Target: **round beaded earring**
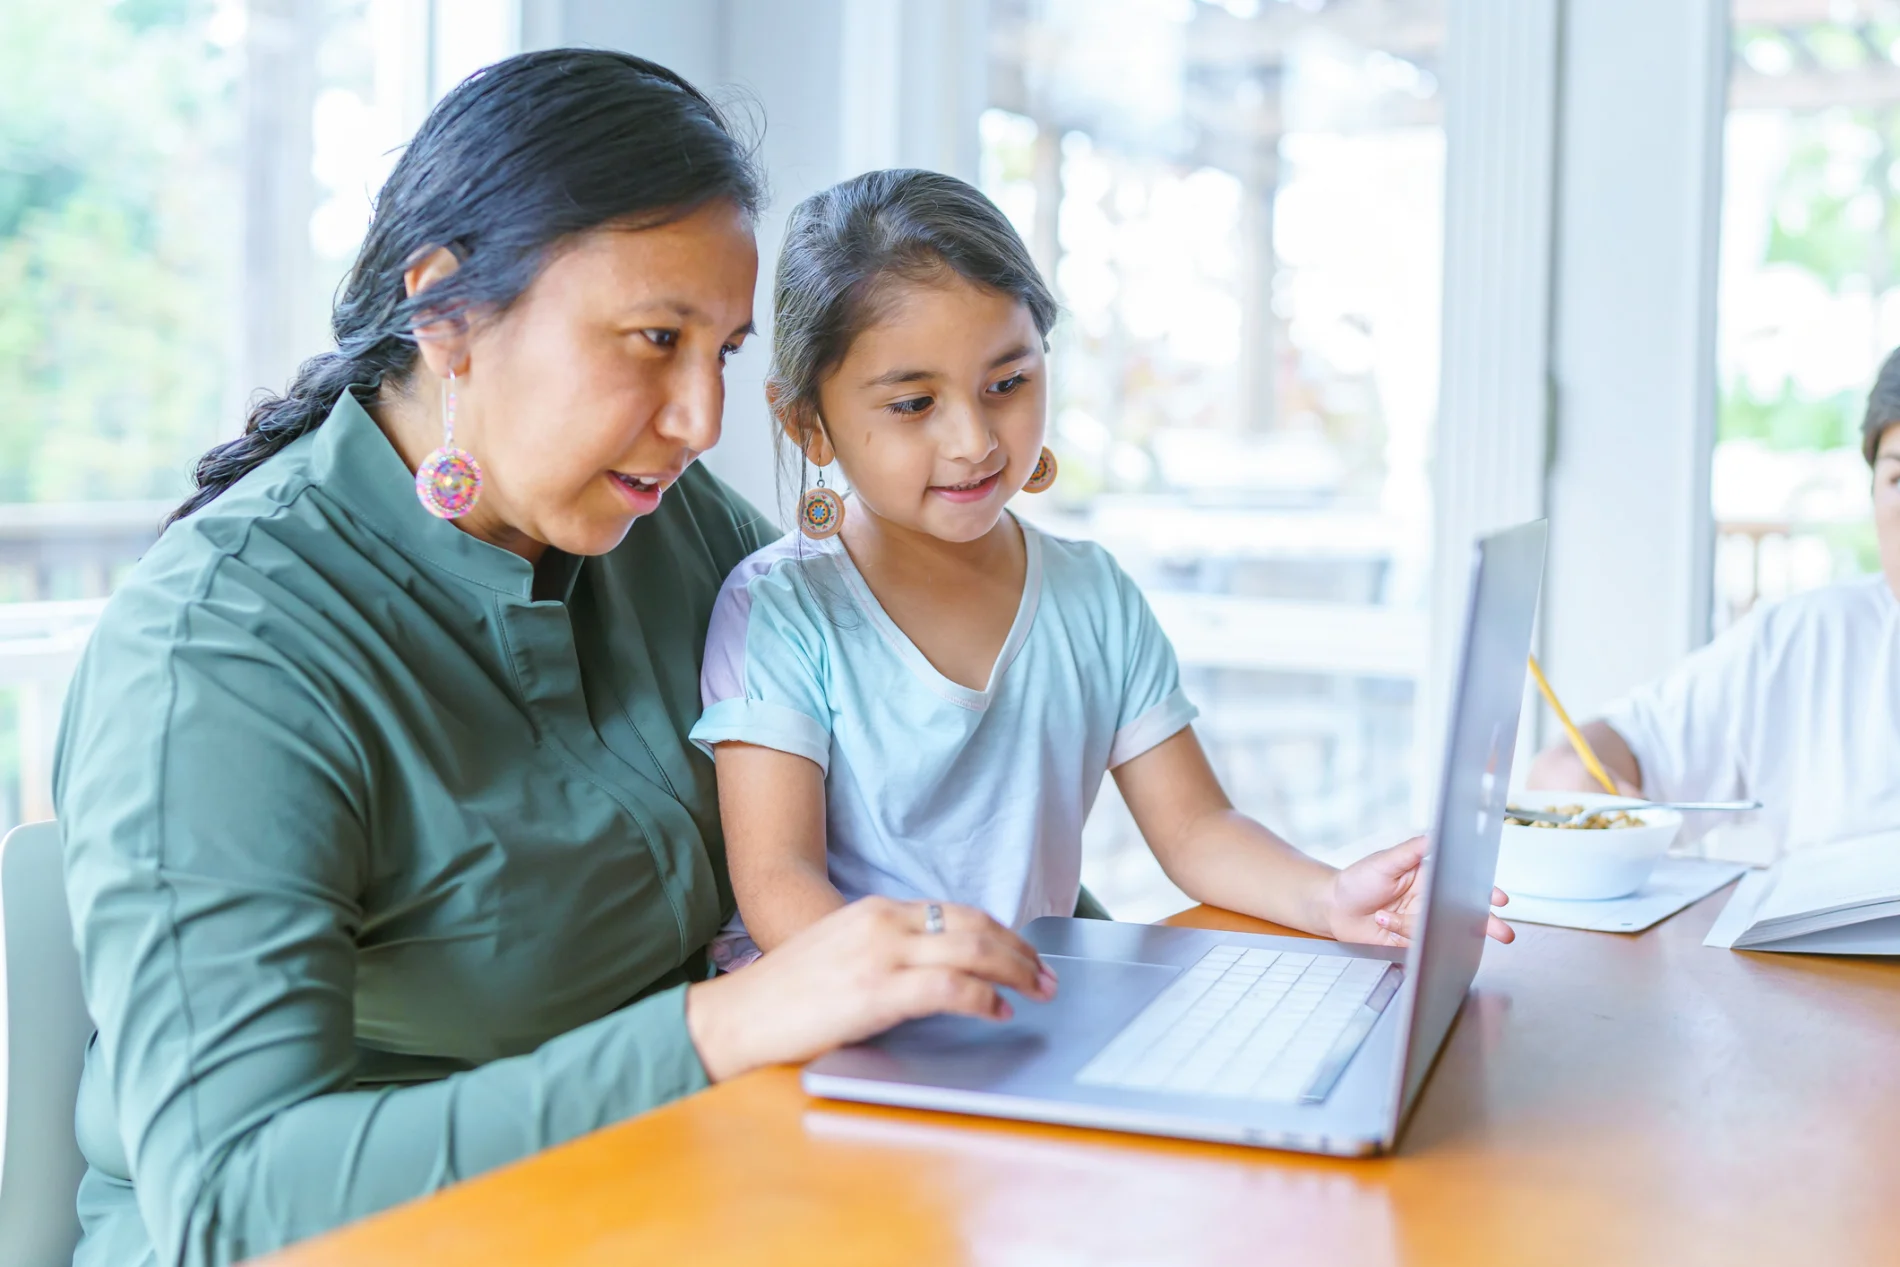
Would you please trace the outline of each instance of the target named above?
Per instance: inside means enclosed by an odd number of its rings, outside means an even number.
[[[816,485],[807,490],[801,498],[798,514],[799,529],[808,539],[821,540],[835,536],[842,528],[845,516],[845,508],[842,498],[833,490],[825,486],[823,469],[819,468]]]
[[[483,478],[482,468],[473,455],[455,446],[454,429],[456,405],[454,372],[451,368],[443,397],[444,439],[442,445],[428,454],[416,469],[415,486],[419,500],[430,513],[442,519],[452,520],[468,515],[479,499]]]
[[[1053,485],[1057,478],[1058,464],[1053,452],[1046,445],[1041,451],[1038,462],[1024,486],[1024,491],[1031,493],[1042,493]]]

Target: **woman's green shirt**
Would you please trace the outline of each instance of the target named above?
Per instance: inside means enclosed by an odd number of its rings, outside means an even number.
[[[712,766],[684,738],[700,709],[697,679],[707,619],[724,575],[774,533],[711,474],[693,468],[611,554],[583,560],[553,553],[538,569],[427,514],[395,449],[347,394],[325,423],[164,535],[109,604],[71,689],[59,745],[55,790],[87,1001],[99,1032],[88,1054],[77,1124],[90,1169],[81,1192],[82,1263],[229,1262],[296,1240],[691,1092],[706,1080],[684,1026],[684,983],[704,973],[702,948],[730,912]]]

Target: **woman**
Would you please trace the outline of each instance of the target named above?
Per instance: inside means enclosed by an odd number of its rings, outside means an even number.
[[[55,782],[87,1001],[96,1022],[76,1123],[90,1168],[81,1188],[82,1264],[227,1262],[272,1249],[770,1062],[796,1060],[933,1010],[1001,1015],[1000,984],[1045,999],[1055,983],[1026,944],[975,911],[945,909],[946,935],[926,935],[923,906],[875,901],[838,912],[747,973],[707,981],[703,947],[731,912],[710,763],[688,746],[706,620],[725,572],[768,537],[750,508],[691,462],[718,439],[724,362],[750,333],[759,183],[746,154],[702,95],[659,66],[611,52],[556,51],[513,58],[456,89],[433,113],[393,172],[333,319],[339,349],[305,364],[286,396],[258,405],[243,437],[205,457],[196,494],[109,605],[70,692]]]
[[[1862,424],[1862,452],[1872,471],[1872,505],[1882,573],[1827,586],[1753,611],[1660,680],[1642,687],[1582,727],[1589,742],[1623,790],[1659,800],[1758,799],[1765,808],[1725,829],[1722,852],[1766,862],[1784,852],[1893,829],[1900,821],[1900,780],[1893,754],[1900,745],[1900,351],[1895,351],[1880,369]],[[1527,782],[1532,787],[1598,789],[1570,746],[1559,744],[1539,755]],[[1689,839],[1719,824],[1706,815],[1690,816]]]

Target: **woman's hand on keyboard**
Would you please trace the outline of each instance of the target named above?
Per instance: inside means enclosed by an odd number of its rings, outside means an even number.
[[[1427,837],[1417,836],[1391,848],[1370,855],[1336,873],[1333,882],[1330,931],[1338,941],[1399,946],[1407,944],[1414,928],[1415,913],[1425,899],[1422,863],[1427,852]],[[1488,916],[1487,935],[1503,944],[1514,940],[1514,930],[1495,915]],[[1494,887],[1491,897],[1492,906],[1504,906],[1508,896]]]
[[[1056,978],[1028,943],[977,908],[941,903],[942,930],[927,932],[926,903],[867,897],[827,915],[745,968],[689,987],[686,1002],[687,1028],[709,1077],[715,1082],[767,1064],[805,1060],[843,1044],[863,1039],[910,1018],[946,1012],[1003,1020],[1012,1013],[998,989],[1003,986],[1043,1002],[1055,996]]]

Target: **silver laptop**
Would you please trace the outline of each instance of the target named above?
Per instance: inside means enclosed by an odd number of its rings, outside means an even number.
[[[1347,1155],[1390,1150],[1466,997],[1481,955],[1544,555],[1545,524],[1538,521],[1483,538],[1475,548],[1455,697],[1442,771],[1424,907],[1411,945],[1403,950],[1302,939],[1062,918],[1037,919],[1024,932],[1061,977],[1057,999],[1042,1005],[1012,994],[1015,1017],[1005,1024],[944,1015],[905,1023],[870,1041],[820,1057],[803,1071],[804,1089],[822,1097]]]

